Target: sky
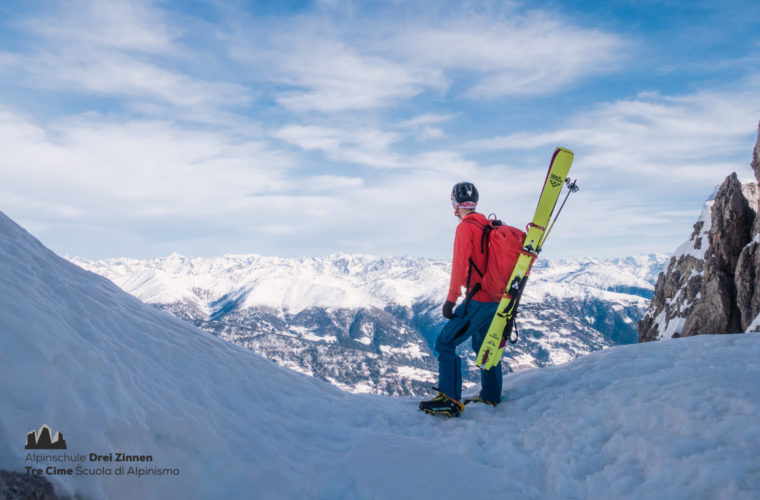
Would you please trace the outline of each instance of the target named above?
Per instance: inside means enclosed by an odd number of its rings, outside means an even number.
[[[703,203],[729,173],[753,181],[750,163],[760,118],[760,4],[756,0],[711,2],[650,0],[493,2],[405,1],[182,1],[119,0],[5,1],[0,4],[0,209],[60,254],[90,258],[224,255],[246,253],[286,257],[330,255],[337,252],[450,259],[456,223],[449,196],[455,182],[472,181],[480,192],[479,210],[520,228],[530,221],[553,150],[559,145],[575,151],[571,176],[582,188],[570,198],[544,249],[548,258],[613,257],[672,251],[690,235]]]

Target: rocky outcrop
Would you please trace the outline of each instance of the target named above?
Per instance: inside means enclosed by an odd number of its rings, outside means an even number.
[[[760,291],[756,280],[760,279],[760,243],[756,239],[744,249],[739,258],[737,265],[737,273],[735,279],[735,284],[737,291],[737,306],[740,316],[741,330],[760,331],[760,325],[756,321],[753,326],[753,322],[760,314]]]
[[[681,333],[682,337],[705,333],[734,333],[742,331],[741,324],[741,315],[737,306],[737,290],[734,279],[740,254],[749,241],[755,214],[743,192],[742,185],[735,173],[728,176],[719,189],[711,210],[712,226],[710,233],[710,243],[705,255],[704,276],[699,300],[686,318]],[[748,191],[756,186],[748,185]]]
[[[744,247],[738,259],[735,280],[735,286],[737,290],[737,307],[739,311],[742,330],[760,331],[760,320],[756,321],[760,315],[760,285],[758,281],[760,277],[760,217],[756,217],[750,236],[751,242]],[[759,127],[758,140],[753,152],[752,167],[760,187],[760,129]],[[759,195],[754,208],[760,214],[760,197]]]
[[[17,500],[54,500],[57,498],[52,485],[44,476],[32,475],[4,470],[0,470],[0,499]]]
[[[655,287],[654,294],[647,312],[640,321],[638,326],[640,342],[681,336],[685,319],[690,315],[701,296],[704,274],[705,254],[709,246],[712,223],[712,208],[717,191],[703,205],[702,213],[694,225],[690,238],[674,252],[664,272],[659,275]]]
[[[688,242],[677,249],[666,270],[658,278],[653,299],[647,312],[639,324],[639,341],[643,342],[666,338],[711,333],[736,333],[760,328],[760,285],[756,282],[760,275],[760,217],[755,216],[758,212],[758,183],[741,183],[735,173],[727,177],[717,190],[712,199],[707,202]],[[752,165],[756,178],[760,183],[760,133],[754,151]]]
[[[639,323],[639,342],[644,342],[657,340],[663,337],[680,337],[684,319],[689,316],[702,289],[704,261],[689,255],[682,255],[671,259],[666,269],[660,276],[655,286],[655,291],[649,309]],[[701,222],[694,225],[696,231]]]

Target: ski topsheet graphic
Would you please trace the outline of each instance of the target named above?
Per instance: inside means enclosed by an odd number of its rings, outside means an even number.
[[[487,370],[497,365],[501,358],[507,341],[511,335],[518,303],[533,264],[541,249],[544,241],[549,232],[547,228],[561,191],[567,181],[570,192],[577,190],[575,183],[570,184],[567,178],[574,156],[572,151],[560,147],[555,150],[532,222],[528,226],[524,245],[513,270],[488,331],[479,351],[476,362],[477,366]]]

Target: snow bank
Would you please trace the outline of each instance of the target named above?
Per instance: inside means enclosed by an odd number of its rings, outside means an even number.
[[[760,313],[758,316],[754,318],[754,319],[747,328],[746,332],[757,332],[760,328]]]
[[[475,496],[485,498],[757,498],[760,492],[758,413],[760,409],[760,335],[699,337],[612,348],[560,366],[506,376],[503,404],[498,407],[468,407],[462,419],[438,419],[416,412],[416,401],[347,394],[325,383],[282,369],[246,350],[224,342],[137,301],[106,280],[56,257],[0,212],[0,468],[24,470],[26,433],[45,424],[65,436],[69,453],[128,453],[153,455],[152,466],[180,469],[180,476],[118,477],[50,476],[59,493],[97,498],[450,498]]]

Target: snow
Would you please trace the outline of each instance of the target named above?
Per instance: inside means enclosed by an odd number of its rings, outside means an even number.
[[[434,384],[437,380],[438,374],[431,371],[413,367],[405,366],[398,366],[398,372],[400,376],[417,378],[429,381]]]
[[[118,477],[49,476],[59,494],[97,498],[471,498],[757,498],[760,493],[760,472],[758,468],[760,393],[760,334],[697,337],[610,348],[563,365],[506,375],[503,402],[498,408],[470,404],[460,419],[438,419],[417,412],[415,400],[346,393],[321,381],[291,372],[246,350],[206,334],[127,295],[110,282],[60,259],[0,213],[0,436],[0,468],[23,471],[25,434],[45,423],[64,434],[70,453],[124,452],[154,455],[154,466],[180,469],[180,476]]]
[[[744,196],[747,200],[750,208],[756,213],[758,209],[758,205],[760,201],[760,191],[758,190],[758,186],[756,182],[752,181],[742,180],[742,192]]]
[[[332,343],[337,343],[338,339],[334,336],[320,336],[313,333],[308,327],[291,327],[291,331],[295,334],[296,337],[306,340],[312,341]]]
[[[240,308],[264,306],[287,311],[294,314],[312,307],[332,309],[355,308],[373,306],[381,308],[391,302],[408,307],[429,297],[437,301],[446,294],[450,262],[401,257],[387,258],[359,255],[334,254],[325,258],[292,258],[266,257],[253,254],[243,255],[229,255],[213,258],[189,257],[173,254],[169,257],[144,260],[122,258],[97,261],[73,257],[69,259],[76,264],[111,279],[123,289],[148,303],[163,304],[186,302],[194,304],[209,316],[214,312],[214,302],[226,300],[240,300]]]
[[[703,205],[701,213],[696,223],[704,223],[698,235],[692,237],[677,248],[673,256],[677,259],[683,256],[691,256],[704,261],[705,253],[709,245],[709,233],[712,223],[711,211],[719,186],[715,186],[714,192]],[[759,197],[757,184],[754,182],[745,182],[742,182],[742,192],[744,196],[748,201],[750,207],[753,211],[757,211]],[[695,248],[696,240],[701,238],[701,244],[699,249]]]
[[[704,260],[705,253],[709,245],[709,233],[712,224],[711,211],[714,201],[715,194],[717,193],[717,186],[715,191],[711,197],[703,204],[702,212],[697,220],[698,225],[701,221],[703,224],[698,235],[692,237],[677,248],[673,256],[678,259],[684,256],[691,256],[700,260]],[[701,238],[701,244],[699,249],[696,248],[696,241]]]
[[[672,339],[674,335],[681,332],[686,320],[686,317],[671,317],[668,322],[666,319],[667,315],[667,309],[663,309],[657,316],[654,321],[654,323],[657,327],[657,331],[659,332],[659,339]]]
[[[748,326],[746,330],[748,332],[755,332],[760,331],[760,313]]]
[[[423,352],[418,343],[409,342],[402,347],[393,347],[385,345],[379,345],[380,351],[384,354],[390,354],[403,355],[411,359],[422,359],[429,356],[428,352]]]
[[[607,261],[588,258],[571,261],[562,260],[548,261],[538,261],[542,265],[537,265],[532,275],[533,279],[538,275],[540,281],[555,283],[570,283],[576,285],[588,286],[603,290],[610,290],[619,287],[636,287],[644,289],[653,289],[652,280],[646,271],[651,267],[659,268],[666,257],[662,256],[650,255],[650,261],[642,261],[644,255],[637,259],[633,258],[629,263],[622,259],[614,259]]]

